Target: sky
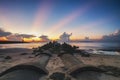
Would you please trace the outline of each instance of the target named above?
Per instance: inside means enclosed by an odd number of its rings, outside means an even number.
[[[8,35],[6,35],[2,36],[2,33],[1,34],[0,36],[3,38],[7,37],[11,38],[11,35],[12,34],[17,34],[16,33],[23,36],[23,34],[26,35],[30,36],[34,36],[38,37],[42,35],[46,35],[51,39],[58,39],[60,35],[64,32],[70,33],[74,34],[70,37],[73,39],[85,39],[83,38],[88,37],[91,39],[99,39],[104,36],[107,35],[109,35],[115,32],[120,30],[120,1],[118,0],[0,0],[0,26],[1,32],[4,32],[12,33]]]

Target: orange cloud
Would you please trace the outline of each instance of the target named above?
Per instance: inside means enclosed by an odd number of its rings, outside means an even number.
[[[38,42],[43,40],[39,39],[41,38],[35,37],[33,38],[32,39],[32,40]]]
[[[34,41],[30,38],[23,38],[23,41],[26,42],[31,42]]]
[[[5,37],[0,37],[0,41],[7,41],[7,38]]]
[[[40,38],[36,37],[33,38],[23,38],[23,41],[26,42],[40,42],[45,41]]]

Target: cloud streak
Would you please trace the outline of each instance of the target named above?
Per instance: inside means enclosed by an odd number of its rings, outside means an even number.
[[[109,35],[104,35],[101,40],[106,41],[118,41],[116,42],[120,41],[120,29],[118,30],[113,33]]]
[[[24,38],[30,38],[35,37],[37,36],[26,34],[13,34],[11,35],[10,35],[6,37],[8,40],[9,41],[23,41]]]
[[[43,35],[39,37],[42,41],[50,41],[48,38],[48,36],[44,35]]]
[[[4,31],[4,30],[0,28],[0,37],[8,36],[12,34],[11,32]]]
[[[0,29],[0,37],[1,39],[0,40],[7,39],[9,41],[21,41],[25,38],[29,38],[36,37],[35,35],[25,34],[16,33],[16,34],[9,32],[6,31],[1,28]]]
[[[37,36],[26,34],[16,34],[14,35],[18,37],[27,38],[35,37]]]

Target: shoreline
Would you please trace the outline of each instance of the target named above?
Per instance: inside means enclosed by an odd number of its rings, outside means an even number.
[[[0,66],[0,73],[10,68],[11,67],[21,64],[27,63],[34,62],[38,61],[40,57],[39,56],[35,57],[30,51],[26,52],[23,51],[22,53],[20,52],[9,54],[8,52],[8,54],[4,54],[0,55],[0,64],[3,64],[1,65]],[[86,64],[94,66],[100,66],[102,65],[107,66],[111,66],[120,68],[120,55],[103,55],[95,54],[91,54],[90,57],[84,57],[78,54],[73,55],[79,60],[80,60],[85,64]],[[62,62],[60,58],[55,55],[50,59],[50,60],[47,66],[46,67],[48,70],[52,72],[57,71],[61,71],[63,70],[64,64]],[[10,59],[5,59],[6,56],[10,56],[12,58]]]
[[[16,66],[17,65],[29,63],[33,63],[38,61],[42,56],[38,55],[40,56],[36,56],[33,54],[32,53],[33,50],[32,49],[20,48],[10,48],[6,49],[0,49],[0,50],[4,50],[1,52],[4,54],[0,54],[0,64],[3,64],[1,65],[0,66],[0,73],[1,73],[12,67]],[[103,55],[97,54],[90,54],[90,56],[88,57],[82,56],[78,53],[75,53],[72,55],[76,57],[74,58],[78,58],[76,59],[82,61],[85,65],[89,65],[97,67],[103,66],[104,69],[104,66],[109,68],[110,67],[120,68],[120,55],[107,55],[101,54]],[[50,59],[46,67],[46,68],[49,72],[49,76],[50,75],[55,72],[65,72],[66,67],[65,66],[63,62],[60,57],[57,56],[57,54],[53,54],[53,55]],[[6,50],[6,54],[5,52]],[[42,59],[43,61],[43,58]]]
[[[88,54],[94,54],[105,55],[120,55],[120,53],[119,49],[95,49],[97,50],[91,49],[79,49],[83,51],[84,51]],[[32,52],[33,50],[34,49],[26,48],[2,48],[4,49],[0,49],[0,56],[1,54],[12,53],[17,53],[28,52]],[[110,53],[111,54],[109,54],[109,53]]]
[[[24,48],[7,48],[5,49],[0,49],[0,54],[13,53],[17,53],[28,52],[32,52],[32,49]]]
[[[25,43],[29,43],[29,42],[17,41],[0,41],[0,44],[16,44]]]

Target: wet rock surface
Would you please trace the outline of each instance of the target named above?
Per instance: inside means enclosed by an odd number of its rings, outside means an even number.
[[[86,72],[79,73],[79,74],[75,76],[76,80],[119,80],[120,78],[120,77],[117,77],[109,75],[103,73],[91,71],[84,71]]]
[[[9,73],[1,77],[0,77],[0,80],[45,80],[45,78],[42,78],[43,76],[46,76],[41,73],[41,74],[35,71],[32,70],[25,70],[23,69],[23,70],[16,70]],[[40,79],[41,77],[42,79]]]
[[[3,59],[7,59],[8,60],[13,58],[11,56],[7,56]]]

